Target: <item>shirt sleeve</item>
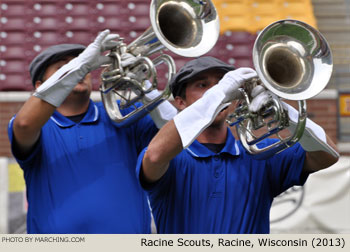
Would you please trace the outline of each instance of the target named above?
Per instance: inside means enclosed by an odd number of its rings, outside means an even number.
[[[267,164],[269,177],[271,183],[271,187],[274,197],[278,195],[294,185],[303,185],[306,181],[308,174],[301,173],[303,169],[306,153],[298,142],[296,144],[289,148],[274,156],[267,160]]]
[[[41,139],[41,133],[37,142],[34,146],[29,154],[24,158],[20,157],[18,151],[15,147],[13,131],[13,123],[16,116],[15,116],[9,121],[8,128],[8,135],[11,147],[11,151],[16,160],[20,166],[23,170],[26,170],[32,166],[35,160],[40,152],[42,144]]]

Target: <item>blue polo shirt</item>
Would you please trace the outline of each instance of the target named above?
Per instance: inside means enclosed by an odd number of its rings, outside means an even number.
[[[236,141],[229,130],[225,145],[221,152],[216,154],[197,141],[178,155],[170,163],[168,170],[160,180],[153,184],[146,186],[148,191],[158,233],[269,233],[269,214],[273,198],[293,185],[300,185],[304,183],[307,176],[301,176],[305,155],[305,151],[298,144],[266,160],[256,160],[244,150],[240,142]],[[138,177],[145,150],[140,154],[137,166],[137,175]]]
[[[145,117],[129,127],[125,128],[118,128],[109,118],[102,104],[90,101],[89,109],[81,122],[75,123],[56,111],[42,128],[39,142],[29,157],[24,160],[16,159],[23,170],[26,183],[28,204],[27,229],[28,233],[150,233],[150,213],[146,195],[135,177],[135,168],[138,155],[156,133],[157,129],[149,116]],[[9,137],[12,144],[13,138],[13,119],[9,124]],[[13,149],[13,156],[17,156]]]

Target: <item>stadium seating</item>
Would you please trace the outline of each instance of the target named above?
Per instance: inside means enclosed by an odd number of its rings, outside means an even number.
[[[92,0],[88,1],[78,0],[1,0],[0,6],[0,91],[9,90],[20,90],[27,91],[32,89],[28,71],[29,64],[36,55],[49,46],[60,43],[72,43],[89,44],[98,32],[107,28],[113,32],[121,35],[127,44],[139,36],[150,26],[149,11],[150,0],[133,0],[127,1],[105,0]],[[312,25],[316,26],[310,0],[213,0],[218,12],[221,24],[221,34],[216,46],[206,55],[211,55],[233,64],[237,67],[242,66],[252,66],[251,51],[258,32],[271,22],[283,18],[297,18],[305,21]],[[174,58],[178,69],[190,59],[170,53]],[[100,70],[93,72],[94,90],[98,89],[100,78]],[[159,71],[160,84],[165,81],[166,66],[160,66]]]
[[[296,19],[306,22],[315,27],[317,26],[313,12],[311,0],[213,0],[214,3],[217,9],[221,23],[221,34],[228,30],[235,31],[246,31],[253,34],[261,30],[271,23],[278,20],[287,18]]]

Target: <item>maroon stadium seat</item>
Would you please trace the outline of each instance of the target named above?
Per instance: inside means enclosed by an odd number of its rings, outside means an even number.
[[[29,1],[27,2],[31,2],[32,17],[33,16],[53,16],[61,14],[60,11],[60,2],[58,1]]]
[[[63,23],[61,19],[59,17],[53,16],[48,16],[44,17],[38,16],[33,16],[31,21],[31,25],[30,28],[34,30],[57,30],[63,27]]]
[[[29,91],[33,90],[33,86],[29,83],[28,82],[28,76],[22,73],[23,74],[0,74],[0,91]]]
[[[26,43],[30,42],[30,38],[27,36],[26,32],[22,31],[0,31],[0,37],[1,45],[22,45]]]
[[[222,35],[223,39],[227,42],[230,42],[236,44],[249,44],[254,43],[255,40],[257,36],[253,34],[243,31],[227,31]]]
[[[63,4],[63,10],[65,15],[82,16],[87,16],[94,13],[93,8],[94,10],[95,6],[90,4],[93,1],[81,1],[77,2],[67,1],[64,3]]]
[[[95,26],[96,32],[101,31],[105,29],[110,29],[111,31],[116,30],[118,30],[119,31],[124,29],[123,23],[127,21],[124,21],[124,16],[120,16],[116,15],[117,16],[94,16],[95,20],[96,28]]]
[[[30,1],[25,1],[7,0],[2,0],[0,3],[1,16],[8,16],[6,17],[12,16],[16,16],[21,17],[29,14],[30,8],[28,8],[28,2]]]
[[[62,43],[64,42],[64,38],[61,33],[60,33],[56,31],[47,31],[43,30],[45,31],[33,31],[31,35],[30,41],[34,44],[49,45],[53,45],[58,43]]]
[[[143,16],[149,17],[150,1],[144,1],[130,0],[132,1],[127,1],[126,6],[126,12],[128,15]]]
[[[1,59],[22,59],[22,61],[26,58],[27,54],[26,49],[23,45],[18,45],[14,46],[11,44],[7,44],[2,42],[0,46],[1,55]]]
[[[2,14],[0,18],[1,27],[0,25],[1,31],[23,31],[27,29],[28,27],[28,23],[26,19],[27,18],[6,16]]]
[[[131,15],[126,18],[123,23],[125,28],[126,29],[130,30],[130,29],[138,31],[144,31],[149,27],[151,26],[149,16],[137,16]]]
[[[24,73],[28,71],[28,66],[25,60],[24,62],[23,59],[16,59],[18,60],[13,59],[9,60],[3,59],[1,61],[1,68],[3,73]]]
[[[126,10],[125,7],[125,2],[128,2],[126,1],[120,1],[110,0],[106,0],[104,1],[90,1],[95,3],[92,3],[92,10],[95,15],[108,16],[119,16],[125,14]]]
[[[247,58],[251,57],[253,46],[248,44],[239,44],[227,43],[224,48],[225,54],[230,55],[230,57],[239,58]]]

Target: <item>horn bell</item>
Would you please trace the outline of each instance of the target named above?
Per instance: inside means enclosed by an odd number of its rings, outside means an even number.
[[[329,45],[323,35],[311,26],[300,21],[288,19],[275,22],[266,27],[258,36],[255,42],[253,50],[253,62],[258,75],[265,87],[278,96],[290,100],[306,100],[318,94],[325,88],[329,81],[333,70],[332,55]]]
[[[216,43],[218,39],[220,27],[219,20],[215,7],[211,1],[185,0],[152,0],[150,8],[150,19],[152,28],[156,36],[165,47],[176,54],[187,57],[198,57],[208,52]]]

